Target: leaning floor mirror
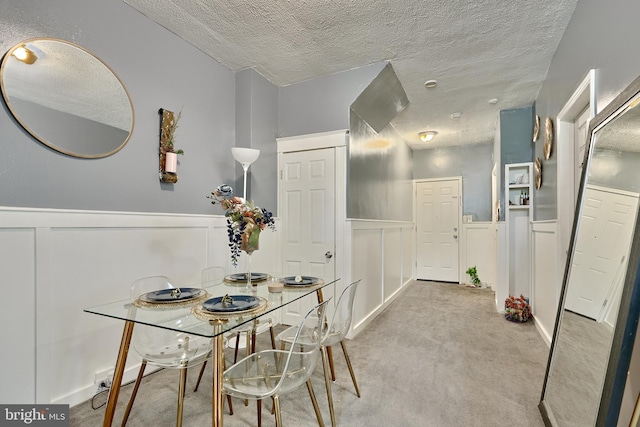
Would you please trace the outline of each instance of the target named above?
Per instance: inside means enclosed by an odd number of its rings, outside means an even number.
[[[640,190],[640,87],[639,77],[591,121],[589,136],[567,262],[539,409],[547,426],[617,426],[638,320],[640,305],[640,287],[637,280],[640,255],[640,231],[638,217],[638,203]]]

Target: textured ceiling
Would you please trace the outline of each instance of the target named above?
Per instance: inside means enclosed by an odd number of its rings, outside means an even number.
[[[413,149],[461,145],[493,141],[499,110],[531,106],[536,97],[554,53],[578,0],[540,0],[535,2],[519,0],[368,0],[283,0],[123,0],[128,4],[234,71],[252,68],[276,85],[284,86],[382,61],[391,63],[411,103],[391,123]],[[439,135],[428,143],[421,142],[416,133],[423,130],[437,130]],[[425,89],[424,81],[436,79],[439,85],[433,89]],[[451,119],[451,113],[461,113],[460,119]],[[488,103],[493,98],[499,99],[496,104]]]

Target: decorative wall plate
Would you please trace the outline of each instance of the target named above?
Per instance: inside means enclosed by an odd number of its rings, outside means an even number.
[[[538,191],[541,187],[542,183],[542,164],[541,159],[537,157],[535,161],[535,182],[536,188]]]
[[[539,115],[536,115],[534,124],[533,133],[532,142],[536,142],[538,139],[539,135],[540,123],[540,119]]]
[[[551,156],[552,152],[554,135],[553,122],[551,118],[547,117],[545,125],[545,139],[543,149],[544,159],[548,161]]]

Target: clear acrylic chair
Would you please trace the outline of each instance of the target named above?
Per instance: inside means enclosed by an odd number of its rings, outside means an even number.
[[[226,337],[229,341],[233,341],[235,346],[233,363],[236,363],[240,346],[240,341],[243,335],[245,339],[246,356],[255,352],[257,335],[269,331],[271,340],[272,348],[275,349],[275,342],[274,327],[276,323],[273,317],[267,314],[259,318],[252,322],[234,329]],[[201,273],[201,278],[203,283],[219,283],[223,281],[226,274],[223,267],[214,266],[203,269]],[[201,379],[207,364],[206,360],[201,368],[194,390],[197,391]]]
[[[345,343],[345,337],[351,327],[354,298],[357,288],[361,281],[361,279],[352,283],[344,289],[338,300],[330,322],[325,324],[325,328],[323,331],[323,337],[320,344],[326,388],[332,426],[336,426],[334,409],[331,388],[331,383],[329,361],[327,348],[339,343],[340,342],[346,362],[358,399],[360,396],[360,392]],[[276,341],[280,343],[284,350],[286,343],[293,346],[300,345],[307,345],[306,339],[306,335],[296,340],[296,328],[288,328],[276,336]]]
[[[280,403],[280,396],[289,393],[306,384],[319,425],[324,426],[322,418],[314,392],[310,378],[320,356],[320,345],[322,337],[325,309],[330,299],[319,304],[309,311],[302,321],[299,326],[295,327],[295,332],[290,350],[264,350],[250,355],[239,361],[224,372],[223,392],[227,395],[244,399],[255,399],[260,403],[263,399],[272,397],[276,427],[282,427],[282,419]],[[258,405],[258,419],[261,419],[260,411],[261,405]],[[301,345],[297,345],[299,339]]]
[[[178,395],[178,404],[176,426],[182,426],[183,405],[187,375],[187,368],[201,363],[211,354],[212,344],[211,339],[187,334],[166,329],[139,324],[135,326],[131,342],[131,347],[135,356],[141,360],[141,366],[129,402],[125,411],[122,426],[126,424],[147,365],[163,368],[178,369],[180,373],[180,379]],[[152,276],[135,280],[131,287],[130,294],[131,301],[135,301],[140,296],[148,292],[165,289],[174,289],[178,287],[167,276]],[[173,326],[179,327],[180,323],[186,320],[182,318],[173,320],[169,317],[167,322],[173,322]]]

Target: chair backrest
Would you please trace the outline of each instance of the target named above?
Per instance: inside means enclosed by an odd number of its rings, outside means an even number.
[[[213,284],[222,282],[226,274],[224,267],[218,266],[211,266],[206,268],[201,271],[201,280],[203,284],[209,282]]]
[[[150,276],[135,280],[130,289],[130,298],[132,302],[142,295],[149,292],[165,289],[173,289],[179,287],[174,284],[173,280],[165,276]]]
[[[338,299],[332,318],[325,332],[323,339],[323,344],[327,345],[331,345],[342,340],[349,330],[352,320],[354,298],[359,284],[361,283],[362,279],[359,279],[346,287]]]
[[[284,394],[296,388],[301,384],[305,383],[311,376],[320,356],[320,347],[326,307],[331,298],[317,305],[308,312],[300,324],[297,331],[293,342],[284,358],[282,368],[282,374],[276,387],[279,393]],[[301,351],[294,351],[301,347],[296,345],[298,341],[305,342]]]

